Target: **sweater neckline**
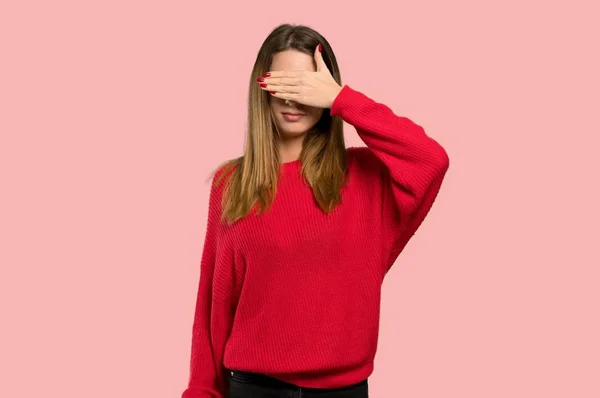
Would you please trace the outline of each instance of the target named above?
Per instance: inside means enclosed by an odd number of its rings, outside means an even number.
[[[298,168],[301,164],[301,160],[299,159],[294,160],[285,162],[282,162],[282,165],[284,169],[293,169]]]

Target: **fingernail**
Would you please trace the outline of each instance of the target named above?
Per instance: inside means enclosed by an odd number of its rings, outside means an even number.
[[[276,92],[274,91],[270,91],[271,94],[276,94]]]
[[[262,82],[265,80],[261,77],[260,77],[258,78],[257,79],[258,82]]]
[[[263,77],[269,77],[271,74],[269,72],[265,72],[263,75]]]
[[[261,87],[265,88],[267,85],[268,84],[262,83],[261,82],[260,87]]]
[[[319,52],[322,52],[322,46],[319,42],[318,47]]]

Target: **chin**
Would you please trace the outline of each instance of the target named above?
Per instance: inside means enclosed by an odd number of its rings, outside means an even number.
[[[286,123],[278,126],[279,130],[283,136],[291,138],[301,136],[307,133],[311,127],[307,125],[302,124],[298,124],[290,125]]]

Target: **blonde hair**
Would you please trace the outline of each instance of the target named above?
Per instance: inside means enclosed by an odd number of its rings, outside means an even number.
[[[227,183],[222,196],[222,219],[232,223],[246,216],[256,207],[259,212],[265,211],[273,202],[277,189],[277,182],[281,165],[278,147],[279,134],[269,105],[270,94],[257,87],[256,79],[269,70],[274,53],[291,49],[304,52],[312,56],[317,45],[321,43],[323,59],[338,84],[342,85],[340,73],[335,56],[327,40],[313,29],[302,25],[282,24],[272,30],[260,48],[250,77],[249,88],[246,145],[244,155],[221,164],[217,169],[222,171],[216,182],[227,176]],[[343,121],[338,117],[331,117],[329,109],[324,109],[320,119],[305,137],[300,157],[302,175],[312,190],[317,203],[324,212],[331,212],[341,201],[341,191],[346,175],[346,152],[343,134]]]

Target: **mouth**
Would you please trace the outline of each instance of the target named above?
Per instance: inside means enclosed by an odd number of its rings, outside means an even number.
[[[304,114],[292,112],[283,112],[282,115],[285,121],[288,122],[297,122],[301,120],[303,118]]]
[[[297,122],[301,120],[304,116],[305,114],[294,112],[282,112],[282,115],[285,121],[288,122]]]

